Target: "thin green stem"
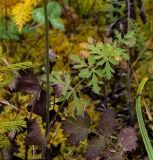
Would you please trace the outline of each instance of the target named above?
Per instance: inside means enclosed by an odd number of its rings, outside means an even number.
[[[148,135],[145,125],[142,114],[141,107],[141,97],[142,91],[148,79],[149,78],[144,78],[141,82],[139,86],[137,91],[137,95],[138,95],[136,99],[136,110],[137,116],[139,127],[143,141],[148,155],[149,160],[153,160],[153,149]]]

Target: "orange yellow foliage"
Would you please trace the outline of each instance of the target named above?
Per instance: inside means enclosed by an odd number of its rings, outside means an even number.
[[[40,1],[37,0],[25,0],[21,1],[14,6],[16,7],[13,7],[12,11],[13,19],[19,30],[20,31],[21,31],[24,25],[31,20],[31,15],[33,7]]]

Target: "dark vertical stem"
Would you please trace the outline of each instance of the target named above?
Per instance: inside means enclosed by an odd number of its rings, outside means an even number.
[[[131,64],[130,66],[131,62],[130,64],[130,58],[128,61],[127,72],[128,87],[128,107],[130,119],[130,125],[133,126],[133,118],[134,120],[133,110],[131,102]],[[128,24],[128,32],[130,29],[130,24],[129,24],[131,17],[131,0],[127,0],[128,13],[127,14],[128,18],[127,16]],[[128,49],[129,59],[130,57],[130,55],[131,49],[128,48]]]
[[[48,129],[49,123],[49,114],[50,98],[50,94],[49,79],[49,72],[50,74],[49,69],[49,27],[48,29],[49,25],[48,22],[47,7],[48,0],[44,0],[44,8],[45,24],[45,60],[46,76],[46,81],[47,89],[46,104],[46,134],[45,132],[46,140],[46,146],[43,146],[43,148],[42,157],[44,158],[46,154],[46,149],[48,137],[48,131],[49,127]]]
[[[133,110],[133,108],[131,102],[131,67],[130,60],[128,60],[127,77],[128,75],[128,107],[130,118],[130,125],[133,126],[134,117],[133,113],[134,115]],[[130,54],[130,50],[129,48],[129,52]]]
[[[47,94],[46,101],[47,99],[46,108],[46,133],[47,133],[49,122],[49,114],[50,98],[50,94],[49,79],[49,42],[48,29],[49,31],[48,26],[48,22],[47,7],[47,0],[44,0],[44,5],[45,21],[45,51],[46,55],[45,59],[46,71],[46,76],[47,90]]]

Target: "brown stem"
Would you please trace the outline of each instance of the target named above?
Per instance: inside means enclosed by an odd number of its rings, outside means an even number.
[[[50,93],[49,78],[50,71],[49,70],[49,26],[48,22],[47,7],[48,0],[44,0],[44,9],[45,23],[45,27],[44,25],[45,29],[45,61],[46,77],[47,92],[46,101],[46,133],[45,131],[46,144],[44,147],[43,145],[42,152],[42,158],[44,159],[46,156],[46,149],[47,145],[48,137],[49,131],[48,133],[49,127],[49,115],[50,99]]]

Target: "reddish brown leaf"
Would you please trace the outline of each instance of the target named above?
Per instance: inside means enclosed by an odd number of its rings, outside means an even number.
[[[99,136],[99,137],[92,139],[89,144],[87,150],[87,155],[86,153],[87,160],[92,160],[97,158],[101,156],[102,152],[103,153],[107,146],[107,141],[105,137],[103,136]]]
[[[116,125],[115,121],[116,115],[114,111],[110,109],[108,109],[104,111],[103,114],[103,115],[100,121],[99,126],[99,130],[100,134],[104,135],[105,136],[109,136],[113,135],[113,134],[115,130],[115,125]]]
[[[28,145],[45,145],[45,139],[37,122],[36,119],[35,119],[28,121],[28,133],[25,139],[25,144]]]
[[[40,90],[36,96],[28,106],[28,110],[30,113],[33,107],[33,113],[34,113],[42,117],[45,117],[46,113],[46,107],[45,109],[46,105],[46,94],[47,94],[45,90]]]
[[[57,56],[54,50],[52,49],[50,49],[49,52],[49,57],[50,59],[49,64],[49,68],[50,74],[52,71],[54,66],[55,66],[57,58]]]
[[[134,128],[130,127],[126,128],[125,128],[120,132],[118,137],[119,143],[123,149],[124,152],[128,151],[132,151],[132,150],[136,149],[137,145],[137,134]]]
[[[106,160],[124,160],[123,157],[123,153],[122,152],[110,153],[108,151],[107,155]]]
[[[26,70],[22,71],[24,70],[19,71],[19,73],[16,77],[12,83],[11,87],[9,88],[12,90],[18,91],[22,91],[26,93],[31,93],[38,92],[40,89],[40,85],[38,80],[36,76],[32,70],[28,69]]]
[[[80,141],[86,138],[89,132],[88,129],[91,123],[89,116],[86,114],[83,116],[85,117],[79,116],[74,117],[77,119],[71,118],[69,118],[64,121],[62,125],[62,127],[64,131],[68,136],[68,137],[70,144],[75,144],[75,145],[79,144]]]
[[[62,93],[64,89],[64,85],[63,84],[59,84],[57,85],[53,85],[53,88],[55,93],[55,97],[60,98],[58,97],[62,96]]]

